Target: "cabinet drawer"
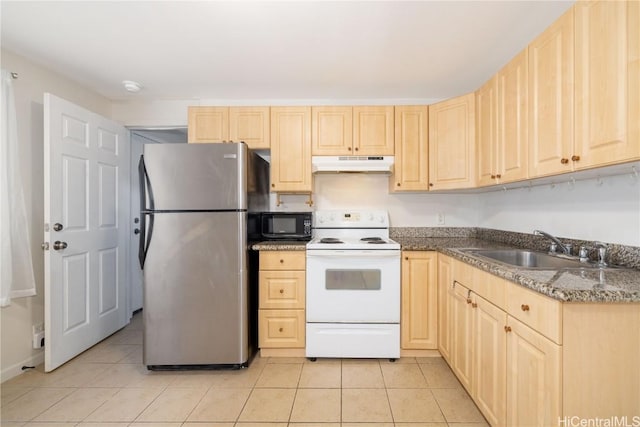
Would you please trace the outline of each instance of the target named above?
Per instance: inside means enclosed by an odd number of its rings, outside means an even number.
[[[518,285],[509,283],[507,290],[507,310],[509,314],[558,344],[562,344],[562,309],[561,302],[542,295]]]
[[[305,270],[306,262],[306,251],[261,251],[259,257],[259,266],[260,270]]]
[[[305,319],[304,310],[279,310],[259,309],[259,348],[304,348],[305,344]]]
[[[305,271],[277,271],[261,270],[259,273],[259,306],[261,309],[268,308],[276,308],[283,309],[296,308],[305,309]]]
[[[460,261],[455,261],[453,265],[452,274],[455,281],[472,290],[473,290],[474,278],[474,274],[477,269],[472,266]]]
[[[473,286],[474,292],[498,307],[501,309],[506,311],[506,290],[509,285],[508,281],[481,270],[475,269],[474,273]]]

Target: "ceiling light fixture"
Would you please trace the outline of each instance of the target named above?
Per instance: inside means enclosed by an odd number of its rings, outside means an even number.
[[[122,83],[124,87],[128,92],[135,93],[139,92],[141,90],[142,86],[137,82],[129,80],[123,80]]]

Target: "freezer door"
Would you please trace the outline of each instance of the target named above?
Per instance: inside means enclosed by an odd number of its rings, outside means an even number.
[[[248,285],[246,233],[246,212],[207,213],[195,212],[191,213],[159,213],[155,215],[154,231],[149,244],[144,272],[144,299],[143,314],[144,324],[143,357],[145,365],[186,365],[241,364],[248,360]]]
[[[212,143],[208,144],[145,144],[143,158],[147,176],[146,201],[143,209],[168,210],[226,210],[247,209],[247,182],[246,178],[247,148],[244,143]],[[151,208],[151,196],[154,200]]]

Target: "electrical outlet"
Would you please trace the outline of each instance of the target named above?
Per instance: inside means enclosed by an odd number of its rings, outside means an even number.
[[[32,345],[34,349],[39,349],[44,347],[44,325],[41,323],[32,326]]]
[[[436,217],[437,225],[444,225],[445,223],[445,214],[443,213],[437,213],[437,219]]]

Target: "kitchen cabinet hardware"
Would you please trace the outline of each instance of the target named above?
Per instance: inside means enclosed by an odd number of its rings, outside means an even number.
[[[402,185],[399,183],[395,184],[399,187]]]
[[[580,160],[580,156],[578,155],[573,155],[571,158],[572,161],[578,161]]]
[[[63,229],[63,225],[59,223],[55,223],[53,227],[53,230],[56,231],[62,231]]]
[[[407,261],[409,260],[409,257],[407,256],[406,255],[404,259]]]
[[[283,332],[284,329],[281,327],[279,328],[279,332]]]
[[[496,179],[496,175],[493,175],[492,173],[491,178],[492,179]]]
[[[471,304],[472,302],[471,298],[467,298],[466,301],[467,304]]]
[[[475,302],[474,302],[471,304],[472,308],[477,308],[478,306],[479,305]]]
[[[284,259],[280,259],[280,261],[279,261],[281,264],[284,263]]]
[[[569,163],[569,159],[565,158],[563,158],[560,160],[561,164],[567,164]]]
[[[531,310],[530,309],[529,305],[525,304],[522,304],[521,306],[521,310],[526,312],[527,311]]]
[[[138,235],[140,233],[140,229],[136,228],[135,230],[134,228],[134,234]]]
[[[49,243],[47,242],[43,242],[41,245],[42,250],[49,250]]]
[[[504,329],[506,333],[508,333],[512,331],[512,328],[509,326],[504,326]]]
[[[498,179],[500,179],[502,177],[501,174],[497,174],[496,177]]]
[[[279,292],[281,294],[285,293],[284,292],[284,289],[280,289]]]

